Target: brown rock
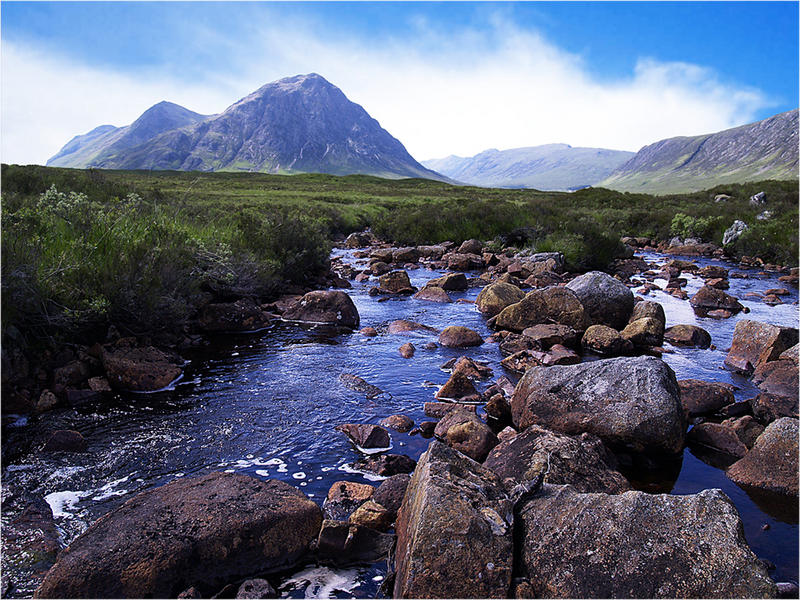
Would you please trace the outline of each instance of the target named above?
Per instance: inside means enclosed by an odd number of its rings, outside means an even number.
[[[41,450],[44,452],[85,452],[88,446],[88,444],[84,437],[79,432],[72,430],[59,430],[52,433],[50,437]]]
[[[378,334],[377,330],[373,327],[366,327],[362,329],[361,328],[360,333],[366,337],[376,337]]]
[[[376,490],[373,498],[375,502],[386,508],[392,515],[396,515],[402,504],[403,500],[410,478],[409,474],[398,474],[385,479]]]
[[[270,323],[270,317],[262,311],[256,303],[251,300],[243,299],[230,303],[221,303],[209,304],[203,307],[198,320],[199,327],[208,333],[256,331],[268,327]]]
[[[470,254],[481,254],[483,249],[483,243],[476,239],[465,240],[459,247],[458,250],[459,253]]]
[[[424,414],[430,418],[439,419],[443,418],[450,411],[458,408],[475,413],[477,406],[446,402],[426,402],[424,405]]]
[[[693,417],[713,413],[725,406],[735,401],[732,391],[722,384],[707,382],[695,379],[678,380],[681,397],[681,402],[687,417]]]
[[[412,296],[416,299],[444,303],[452,302],[452,300],[446,291],[442,287],[429,286],[425,286]]]
[[[392,255],[392,262],[400,264],[411,263],[417,263],[422,254],[414,247],[405,247],[393,250]]]
[[[351,298],[344,292],[335,290],[333,291],[313,291],[306,294],[286,310],[282,316],[283,320],[329,324],[355,329],[359,328],[360,318],[358,312]]]
[[[675,346],[691,347],[708,348],[711,343],[711,336],[707,331],[697,326],[684,324],[680,324],[671,327],[665,330],[664,335],[664,339]]]
[[[794,328],[781,327],[747,319],[742,319],[736,323],[731,347],[725,360],[725,366],[739,372],[750,373],[764,363],[778,359],[781,353],[798,343],[798,330]]]
[[[89,378],[87,382],[90,390],[96,392],[110,392],[111,388],[108,380],[104,377],[99,376]]]
[[[795,345],[781,353],[778,360],[788,360],[792,362],[797,365],[799,361],[800,357],[800,344],[795,344]]]
[[[403,270],[397,270],[384,274],[379,279],[379,292],[393,294],[409,294],[414,292],[415,290],[411,284],[407,272]]]
[[[484,409],[488,417],[502,424],[510,424],[512,420],[511,415],[511,407],[510,403],[503,395],[498,393],[493,395],[486,404]]]
[[[520,301],[525,297],[525,293],[516,286],[510,283],[496,282],[485,287],[478,295],[476,302],[476,306],[481,313],[487,317],[492,317],[498,314],[507,307]]]
[[[492,376],[493,372],[491,368],[483,364],[478,363],[465,356],[463,356],[454,361],[451,368],[452,372],[460,372],[474,380],[484,379]],[[442,365],[442,369],[446,369],[446,365]]]
[[[230,580],[248,576],[255,570],[267,573],[290,568],[305,555],[310,542],[317,537],[322,519],[320,508],[297,490],[282,482],[273,480],[263,481],[238,474],[213,473],[199,478],[182,478],[139,494],[97,521],[62,552],[34,596],[40,598],[75,598],[170,597],[193,585],[217,590]]]
[[[696,274],[701,277],[706,278],[717,278],[726,279],[728,276],[728,270],[721,266],[717,265],[709,265],[702,268],[698,269]]]
[[[518,433],[513,427],[507,426],[497,434],[498,439],[500,443],[508,441],[512,439],[518,435]]]
[[[395,563],[396,576],[393,594],[394,598],[506,598],[510,587],[512,570],[512,525],[505,519],[512,511],[512,506],[498,478],[489,470],[443,444],[434,441],[423,455],[411,481],[397,519],[396,528],[398,538]]]
[[[579,492],[601,491],[614,494],[632,489],[627,480],[617,469],[617,462],[613,454],[607,449],[599,438],[589,433],[572,436],[556,433],[534,425],[507,441],[502,442],[491,451],[484,462],[484,466],[495,472],[509,490],[518,484],[535,479],[539,474],[546,473],[543,481],[553,484],[572,484]]]
[[[411,321],[405,320],[395,320],[388,324],[388,334],[395,334],[416,331],[424,331],[434,333],[438,333],[438,331],[434,328]]]
[[[390,438],[388,432],[380,426],[368,424],[357,424],[352,423],[335,426],[335,429],[345,434],[358,447],[364,449],[388,448],[390,445]]]
[[[456,400],[478,394],[471,380],[462,371],[455,371],[444,385],[439,389],[435,395],[436,399],[447,399]]]
[[[690,299],[690,303],[698,315],[704,316],[711,311],[719,309],[735,314],[743,310],[744,307],[739,303],[737,299],[718,289],[708,286],[704,286]]]
[[[449,252],[442,257],[446,264],[448,270],[457,271],[468,271],[483,268],[483,262],[482,257],[478,255],[453,252]]]
[[[135,391],[152,391],[164,388],[181,376],[182,370],[178,364],[179,358],[150,346],[141,348],[129,347],[108,346],[103,348],[102,361],[109,382],[114,388]]]
[[[392,525],[394,519],[390,511],[381,505],[371,500],[369,500],[360,506],[352,513],[348,519],[349,523],[370,528],[379,531],[387,531]]]
[[[705,285],[721,290],[725,290],[729,289],[729,283],[727,279],[717,278],[712,278],[705,281]]]
[[[746,454],[748,449],[744,443],[742,442],[734,429],[728,425],[710,422],[704,422],[694,426],[689,431],[687,437],[687,442],[702,445],[736,458],[741,458]]]
[[[458,409],[448,412],[438,423],[435,430],[435,435],[453,448],[479,462],[483,461],[488,453],[498,442],[496,437],[489,427],[472,412]]]
[[[539,343],[530,338],[524,336],[519,334],[503,331],[498,334],[504,334],[502,340],[499,344],[499,350],[503,356],[509,356],[525,350],[541,350]]]
[[[585,332],[581,340],[582,347],[586,350],[594,352],[603,356],[618,356],[632,353],[633,349],[633,344],[628,340],[623,338],[617,330],[605,325],[591,325]]]
[[[754,446],[745,456],[730,467],[727,472],[728,477],[739,485],[754,487],[785,495],[798,496],[798,419],[783,417],[770,424],[758,438]]]
[[[352,512],[362,504],[372,498],[375,490],[374,486],[348,481],[338,481],[331,486],[323,503],[324,518],[338,520],[346,520]]]
[[[51,410],[58,405],[58,399],[54,393],[49,390],[43,390],[37,402],[36,403],[34,411],[38,414]]]
[[[8,517],[7,506],[3,507],[5,512],[3,527],[3,560],[4,564],[3,583],[3,596],[7,597],[8,576],[7,565],[13,565],[18,572],[24,572],[27,580],[25,584],[29,586],[40,582],[47,570],[53,565],[61,548],[59,533],[54,520],[51,508],[44,499],[35,498],[25,506],[21,513],[13,518]]]
[[[464,291],[468,289],[468,284],[466,276],[462,273],[449,273],[441,277],[431,280],[426,283],[425,287],[438,287],[447,291]]]
[[[751,449],[765,428],[750,415],[745,415],[740,417],[727,419],[722,422],[722,424],[732,428],[741,442],[745,445],[747,449]]]
[[[89,368],[83,361],[75,360],[61,367],[57,368],[53,371],[53,390],[57,393],[63,393],[69,387],[74,387],[86,381],[89,374]]]
[[[374,563],[386,558],[391,551],[394,544],[394,536],[369,528],[350,523],[325,519],[322,524],[317,541],[317,557],[324,564],[332,564],[339,567],[369,563]]]
[[[760,393],[750,401],[754,415],[760,422],[766,425],[782,417],[787,417],[798,418],[798,401],[797,396],[792,396],[764,393]]]
[[[377,276],[381,276],[388,273],[392,270],[391,266],[385,262],[381,261],[377,261],[370,264],[370,271],[373,275]]]
[[[577,331],[568,326],[557,324],[537,324],[522,331],[522,335],[536,343],[540,348],[545,350],[556,344],[573,348],[577,347],[580,341],[580,336]]]
[[[415,348],[413,344],[408,342],[399,347],[398,351],[400,355],[404,358],[409,359],[413,357],[415,352]]]
[[[620,333],[620,337],[631,342],[635,347],[659,346],[663,343],[664,325],[662,321],[652,317],[645,317],[630,322]]]
[[[404,455],[386,454],[363,456],[351,465],[355,470],[372,473],[384,477],[388,477],[402,473],[409,473],[413,471],[416,465],[416,461]]]
[[[403,433],[410,431],[414,425],[414,421],[408,416],[401,414],[396,414],[385,418],[380,421],[380,425],[386,428],[394,430]]]
[[[585,329],[585,323],[584,308],[574,291],[563,287],[552,287],[543,289],[530,291],[520,302],[506,307],[496,316],[495,327],[520,332],[531,326],[544,323],[559,323],[580,330]]]
[[[439,342],[442,346],[459,348],[477,346],[483,344],[483,340],[480,335],[475,331],[466,327],[460,326],[449,326],[443,330],[439,336]]]
[[[244,581],[239,587],[236,596],[236,600],[245,599],[264,599],[277,598],[278,594],[266,579],[255,578]]]
[[[639,319],[649,317],[661,322],[663,328],[666,322],[666,319],[663,307],[660,303],[657,302],[644,300],[635,303],[629,321],[631,323]]]
[[[798,366],[791,361],[785,360],[779,360],[763,364],[757,368],[753,375],[753,380],[762,391],[772,394],[788,396],[796,399],[798,396]]]

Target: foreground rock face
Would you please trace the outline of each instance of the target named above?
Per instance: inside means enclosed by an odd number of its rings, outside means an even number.
[[[624,284],[607,274],[599,271],[593,271],[580,276],[568,283],[566,287],[575,292],[583,306],[591,324],[602,324],[620,330],[625,327],[634,307],[634,298],[632,293]]]
[[[732,465],[727,472],[728,477],[738,484],[762,489],[786,495],[798,496],[798,420],[788,417],[783,417],[771,423],[757,439],[755,445],[743,458]]]
[[[154,391],[164,388],[181,376],[183,369],[177,364],[178,358],[168,354],[154,347],[123,347],[114,346],[104,348],[101,357],[108,381],[114,388],[133,391]]]
[[[237,474],[213,473],[199,478],[178,479],[162,487],[143,492],[101,518],[62,552],[35,595],[40,598],[72,598],[173,597],[193,585],[206,594],[228,582],[258,572],[274,571],[291,566],[304,555],[310,542],[317,537],[323,519],[319,507],[296,489],[280,481],[263,481]]]
[[[282,316],[285,320],[336,325],[355,329],[359,328],[360,318],[358,312],[352,300],[346,293],[339,291],[313,291],[306,294],[284,312]]]
[[[762,365],[769,361],[777,360],[781,354],[798,342],[798,330],[794,328],[781,327],[753,320],[742,319],[736,323],[731,347],[725,360],[725,366],[738,372],[750,373]]]
[[[397,518],[396,575],[394,593],[395,598],[506,598],[511,582],[513,552],[512,545],[512,506],[497,476],[474,461],[435,440],[422,456],[411,480]]]
[[[659,359],[652,357],[610,359],[568,366],[536,367],[529,369],[516,386],[512,399],[512,413],[514,425],[520,430],[536,424],[552,430],[570,434],[589,432],[595,434],[612,447],[622,447],[636,451],[675,454],[683,448],[687,426],[680,400],[680,392],[673,371]]]
[[[592,492],[619,493],[631,489],[627,479],[616,469],[617,462],[612,453],[607,450],[600,439],[589,433],[573,436],[553,432],[534,425],[521,433],[495,447],[484,461],[484,466],[497,474],[508,488],[525,481],[534,480],[538,474],[547,472],[543,481],[553,484],[571,484],[580,492]]]
[[[766,570],[746,544],[741,521],[733,503],[720,490],[705,490],[693,496],[653,495],[636,491],[615,495],[578,493],[570,486],[545,486],[539,494],[526,502],[520,511],[518,526],[523,533],[520,565],[530,582],[532,598],[641,598],[774,597],[777,591]]]

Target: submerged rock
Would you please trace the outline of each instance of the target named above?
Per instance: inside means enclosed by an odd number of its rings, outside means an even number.
[[[347,424],[338,425],[335,429],[342,432],[358,447],[362,449],[387,449],[390,445],[390,438],[388,432],[380,426],[369,424],[359,424],[351,423]]]
[[[71,430],[58,430],[53,433],[45,444],[42,449],[43,452],[85,452],[88,446],[87,442],[83,435],[77,431]]]
[[[73,598],[172,597],[191,586],[207,591],[219,589],[229,581],[259,572],[273,572],[291,567],[304,557],[311,541],[317,537],[323,519],[319,507],[298,490],[278,480],[265,481],[242,475],[216,472],[199,478],[182,478],[139,494],[97,521],[62,552],[34,596],[40,598]]]
[[[313,291],[306,294],[292,305],[283,313],[282,318],[289,321],[295,321],[335,325],[355,329],[359,328],[360,318],[358,312],[350,296],[344,292],[338,291]]]

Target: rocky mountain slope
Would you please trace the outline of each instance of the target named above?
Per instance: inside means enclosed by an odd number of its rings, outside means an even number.
[[[204,117],[173,105],[169,113],[171,120],[140,123],[150,112],[167,103],[151,108],[134,124],[122,130],[101,128],[73,139],[47,165],[120,169],[160,169],[215,171],[252,171],[272,173],[320,172],[340,175],[359,173],[391,178],[416,177],[445,180],[441,175],[425,168],[410,156],[402,144],[385,130],[360,106],[348,100],[342,91],[317,74],[308,74],[283,79],[267,84],[229,107],[219,115]]]
[[[710,188],[716,185],[770,179],[798,179],[798,110],[793,110],[750,124],[716,133],[690,137],[674,137],[644,147],[633,157],[597,185],[621,191],[656,193],[678,193]]]
[[[635,154],[630,152],[593,148],[578,148],[563,144],[550,144],[540,146],[520,148],[501,151],[493,149],[482,152],[472,157],[449,156],[445,158],[422,161],[423,165],[460,182],[487,187],[530,188],[542,190],[572,190],[593,185],[605,178]]]

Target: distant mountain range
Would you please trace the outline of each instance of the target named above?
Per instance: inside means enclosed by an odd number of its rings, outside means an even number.
[[[84,168],[222,171],[251,171],[275,173],[319,172],[340,175],[359,173],[389,178],[418,177],[442,180],[446,178],[424,167],[411,157],[402,144],[385,130],[360,106],[348,100],[342,91],[317,74],[308,74],[282,79],[264,86],[229,107],[219,115],[200,115],[172,103],[162,102],[150,108],[130,126],[118,128],[106,124],[72,139],[47,164],[53,166]]]
[[[565,144],[550,144],[538,146],[513,149],[501,151],[492,149],[467,158],[455,156],[421,161],[423,165],[460,182],[485,187],[532,188],[543,190],[573,190],[591,186],[604,179],[633,156],[633,152],[602,149],[573,147]]]
[[[679,193],[709,188],[717,185],[771,179],[785,180],[798,179],[798,110],[794,109],[758,122],[714,133],[692,137],[674,137],[644,147],[633,157],[597,185],[621,191],[641,192],[658,194]]]

